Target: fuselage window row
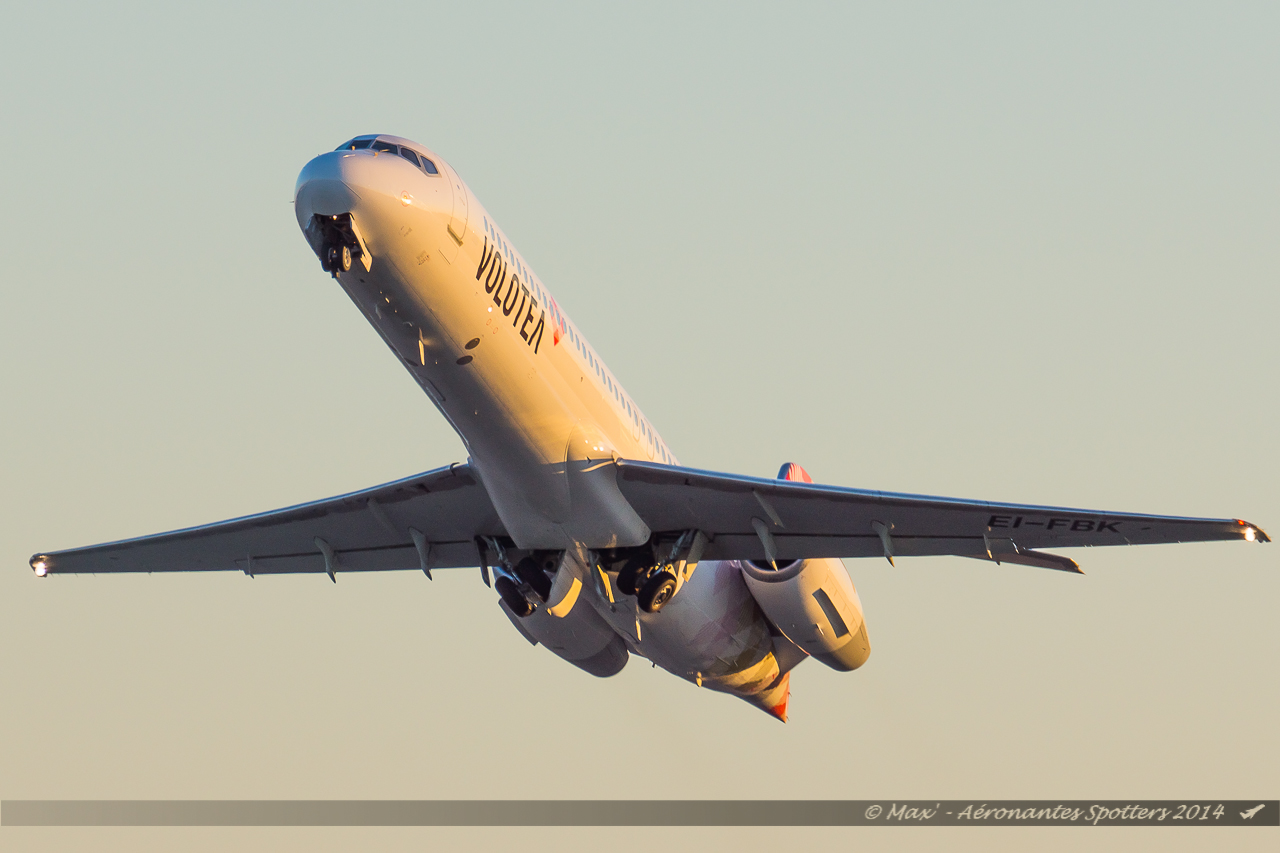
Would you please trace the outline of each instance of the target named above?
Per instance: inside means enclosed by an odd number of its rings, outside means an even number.
[[[557,315],[556,319],[564,329],[564,333],[579,352],[585,364],[590,366],[607,391],[613,395],[623,417],[629,417],[655,452],[662,454],[662,449],[658,447],[656,436],[629,399],[624,396],[620,387],[607,372],[589,349],[579,333],[562,315]],[[548,297],[540,281],[536,279],[492,223],[485,217],[482,221],[485,232],[493,239],[504,256],[532,288],[539,299],[551,309],[553,316],[557,314],[555,306]],[[391,145],[379,141],[378,146]]]

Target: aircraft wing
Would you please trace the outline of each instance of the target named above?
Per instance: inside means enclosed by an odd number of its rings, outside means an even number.
[[[1035,548],[1167,543],[1240,539],[1270,541],[1262,529],[1241,520],[1173,517],[955,499],[846,488],[791,481],[745,477],[657,464],[624,460],[618,462],[618,488],[653,531],[702,530],[710,540],[701,554],[703,559],[769,559],[766,549],[772,547],[774,560],[840,557],[955,555],[1079,572],[1075,561]]]
[[[421,553],[428,557],[428,568],[476,567],[479,563],[475,537],[507,535],[487,495],[468,465],[453,465],[357,492],[287,508],[178,531],[33,556],[32,567],[42,574],[238,570],[251,574],[408,569],[422,569]],[[422,552],[411,530],[421,533]]]

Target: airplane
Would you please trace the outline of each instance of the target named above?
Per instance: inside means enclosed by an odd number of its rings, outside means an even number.
[[[462,439],[469,460],[357,492],[232,520],[134,539],[34,555],[30,562],[36,574],[235,570],[250,575],[346,572],[475,568],[518,633],[594,676],[612,677],[635,655],[699,686],[736,696],[786,722],[792,669],[810,657],[838,671],[857,670],[871,653],[861,601],[841,558],[948,555],[1077,573],[1078,563],[1047,548],[1226,540],[1271,541],[1260,527],[1239,519],[1187,518],[921,496],[816,484],[799,464],[785,463],[774,480],[685,467],[452,166],[435,152],[405,138],[378,134],[358,136],[305,164],[296,183],[294,204],[297,221],[311,250]]]

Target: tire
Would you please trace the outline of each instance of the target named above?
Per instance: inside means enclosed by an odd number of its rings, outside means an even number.
[[[660,571],[650,577],[638,594],[638,603],[641,609],[649,613],[656,613],[660,611],[676,592],[676,578],[670,571]]]
[[[619,571],[617,583],[618,589],[626,595],[635,596],[643,585],[651,570],[648,559],[639,554],[633,554],[625,563]]]
[[[539,567],[536,561],[530,557],[526,557],[515,566],[515,573],[521,580],[529,585],[544,603],[548,600],[552,586],[552,581]]]
[[[337,263],[336,265],[338,269],[344,272],[350,271],[352,264],[352,253],[349,245],[344,244],[338,250]]]
[[[637,588],[638,572],[635,567],[628,565],[622,568],[619,572],[616,584],[619,591],[628,596],[635,596],[638,592]]]
[[[520,592],[518,587],[509,577],[499,576],[495,582],[495,586],[501,598],[515,615],[522,618],[530,615],[533,611],[533,607]]]

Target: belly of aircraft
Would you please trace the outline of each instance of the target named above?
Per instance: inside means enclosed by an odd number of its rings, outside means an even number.
[[[635,608],[635,598],[622,596],[615,590],[613,607],[602,607],[602,614],[633,650],[669,672],[705,688],[733,694],[772,713],[785,703],[788,687],[787,672],[797,661],[788,648],[776,648],[769,624],[754,601],[737,567],[730,562],[709,561],[701,562],[679,592],[660,612],[651,614]]]

